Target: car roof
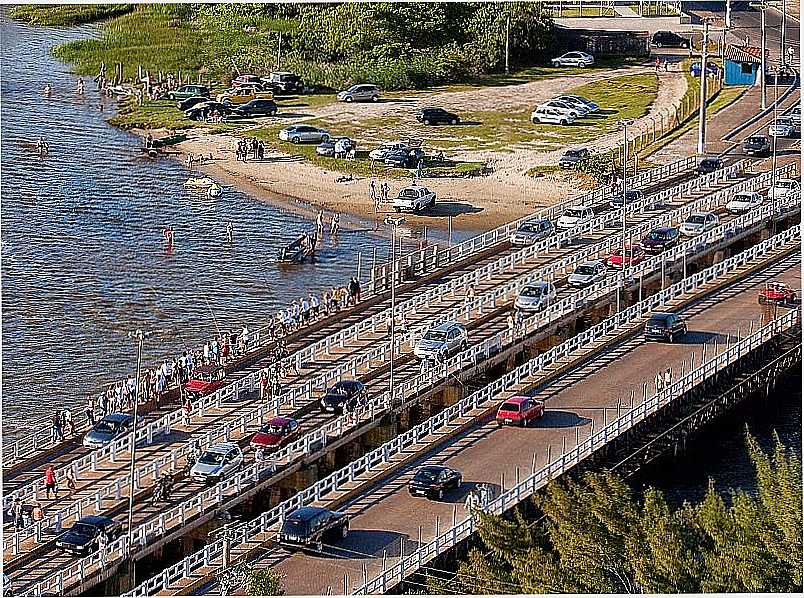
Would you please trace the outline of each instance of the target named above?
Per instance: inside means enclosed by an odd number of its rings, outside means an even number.
[[[452,469],[446,466],[440,465],[424,465],[417,470],[417,473],[422,471],[437,472],[448,471],[452,471]]]
[[[202,364],[195,368],[193,373],[213,373],[219,370],[225,369],[221,366],[216,364]]]
[[[278,416],[270,419],[267,423],[267,425],[272,425],[283,426],[289,424],[290,422],[297,421],[292,418]]]
[[[118,413],[112,413],[108,415],[104,416],[102,420],[116,422],[116,423],[129,421],[134,420],[132,416],[128,414],[122,413],[116,412]]]
[[[82,517],[77,521],[80,523],[85,523],[93,525],[101,525],[105,526],[115,522],[113,519],[109,517],[96,515],[90,515]]]
[[[312,506],[305,506],[298,509],[289,515],[288,519],[307,521],[324,512],[330,512],[329,509]]]
[[[526,224],[532,224],[543,223],[545,222],[550,223],[550,220],[547,218],[533,218],[524,221],[520,223],[520,226]]]
[[[222,443],[217,443],[207,448],[207,452],[218,453],[227,453],[234,449],[239,449],[239,447],[236,443],[230,442],[220,442]]]
[[[526,396],[515,396],[505,400],[504,403],[508,403],[508,402],[512,403],[521,404],[525,401],[530,399],[532,397]]]
[[[461,324],[453,321],[449,321],[440,324],[432,329],[438,331],[446,332],[456,327],[463,329],[465,327]]]
[[[651,318],[660,319],[665,319],[672,316],[677,315],[671,312],[657,312],[653,314],[652,313]]]
[[[602,265],[602,261],[600,260],[593,260],[582,263],[578,266],[595,266]]]
[[[592,209],[588,206],[584,205],[574,205],[569,207],[568,206],[567,210],[581,210]]]
[[[547,287],[551,284],[550,283],[546,281],[534,281],[536,282],[529,283],[525,285],[524,284],[524,288],[531,287],[536,287],[543,288]]]
[[[691,213],[689,217],[694,216],[706,216],[712,214],[713,214],[713,212],[709,212],[700,211],[696,212]]]
[[[676,230],[675,227],[659,227],[654,229],[650,232],[672,232]]]

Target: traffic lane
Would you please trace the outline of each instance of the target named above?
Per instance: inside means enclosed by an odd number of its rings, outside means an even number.
[[[377,485],[348,505],[345,510],[354,514],[350,538],[324,549],[334,556],[315,556],[295,553],[280,561],[275,567],[285,576],[286,591],[290,594],[324,594],[329,586],[339,587],[345,573],[353,584],[361,579],[363,565],[369,566],[369,577],[379,566],[377,560],[384,552],[389,559],[398,556],[400,543],[404,543],[406,552],[417,547],[420,525],[425,543],[434,536],[437,516],[442,530],[451,524],[454,511],[459,519],[465,515],[463,504],[466,495],[476,483],[499,484],[503,475],[508,487],[518,474],[524,479],[535,463],[537,468],[546,464],[548,452],[557,457],[565,439],[569,447],[575,440],[576,428],[581,439],[591,431],[592,420],[597,429],[616,412],[617,402],[629,398],[632,387],[639,393],[644,382],[651,382],[658,364],[679,371],[682,363],[696,353],[698,362],[703,344],[738,330],[747,331],[750,320],[758,317],[757,292],[766,281],[779,279],[800,288],[800,257],[798,253],[781,267],[767,269],[683,311],[689,319],[691,334],[682,344],[645,343],[640,334],[630,338],[581,367],[578,373],[548,385],[535,395],[547,399],[547,414],[534,428],[498,428],[494,422],[485,423]],[[444,464],[464,472],[463,488],[446,496],[443,502],[411,497],[405,487],[418,468],[423,464]],[[312,569],[319,573],[315,577],[308,574]]]
[[[761,46],[761,14],[759,10],[748,10],[744,11],[733,11],[731,17],[732,23],[731,32],[741,38],[748,35],[752,45],[757,47]],[[771,56],[778,58],[780,50],[782,15],[775,10],[766,10],[766,46]],[[786,46],[795,48],[797,58],[800,39],[799,24],[789,17],[786,22],[785,37]]]

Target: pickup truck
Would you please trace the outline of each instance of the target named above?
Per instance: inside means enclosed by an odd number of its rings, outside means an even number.
[[[402,189],[394,200],[392,205],[396,212],[407,211],[418,212],[424,208],[436,206],[436,194],[425,187],[413,185]]]
[[[272,91],[256,91],[255,89],[247,87],[239,87],[225,91],[217,96],[217,101],[224,104],[241,105],[256,99],[260,99],[273,100],[274,95]]]

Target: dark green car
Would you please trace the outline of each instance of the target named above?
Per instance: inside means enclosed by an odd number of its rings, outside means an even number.
[[[175,90],[167,92],[166,97],[170,100],[183,100],[195,96],[210,97],[210,91],[208,87],[203,85],[185,85]]]

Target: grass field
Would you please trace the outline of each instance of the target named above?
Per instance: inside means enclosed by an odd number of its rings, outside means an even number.
[[[103,4],[99,5],[87,4],[81,4],[37,5],[29,4],[14,7],[10,13],[11,17],[33,25],[58,27],[59,26],[71,26],[108,19],[126,14],[134,10],[135,4]]]

